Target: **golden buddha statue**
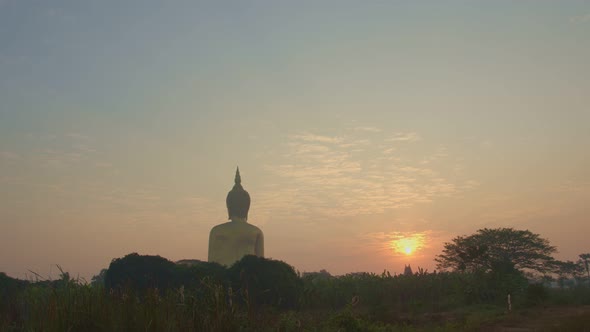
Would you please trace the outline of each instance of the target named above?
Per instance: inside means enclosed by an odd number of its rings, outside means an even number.
[[[230,221],[216,226],[212,228],[209,239],[208,262],[215,262],[226,266],[230,266],[241,258],[246,255],[255,255],[260,257],[264,257],[264,239],[262,231],[257,227],[247,223],[248,212],[250,205],[250,195],[242,188],[240,175],[238,167],[235,177],[235,184],[231,191],[227,194],[226,203]]]

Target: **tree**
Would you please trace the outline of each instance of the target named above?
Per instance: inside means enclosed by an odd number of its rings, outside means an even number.
[[[584,266],[587,273],[588,279],[590,279],[590,271],[589,267],[590,257],[590,253],[584,253],[579,255],[580,259],[580,263]]]
[[[106,269],[101,269],[101,270],[98,275],[93,276],[91,279],[91,285],[96,286],[104,286],[105,278],[106,274],[108,270]]]
[[[293,267],[282,261],[264,258],[252,255],[246,255],[240,260],[236,262],[230,267],[228,271],[232,284],[232,288],[238,293],[242,293],[242,299],[246,300],[249,304],[268,305],[284,308],[293,308],[297,306],[303,289],[302,281],[298,276]]]
[[[458,236],[449,243],[444,244],[443,254],[436,256],[437,268],[444,270],[467,271],[480,271],[487,272],[491,271],[508,273],[514,270],[522,271],[529,270],[544,273],[552,270],[554,260],[552,256],[557,251],[555,247],[550,245],[548,240],[527,230],[518,230],[511,228],[502,228],[492,229],[484,228],[469,236]]]
[[[104,276],[104,284],[106,289],[119,287],[126,288],[135,292],[142,293],[151,288],[156,288],[163,292],[165,290],[170,288],[179,286],[176,276],[176,264],[160,256],[140,255],[136,253],[131,253],[122,258],[113,259],[109,267]]]
[[[570,286],[573,281],[570,279],[577,279],[583,275],[583,267],[579,264],[572,261],[561,261],[555,260],[553,263],[554,268],[554,272],[558,275],[558,281],[561,288],[563,288],[567,282]]]
[[[194,260],[184,260],[176,263],[177,282],[187,288],[198,288],[202,286],[201,281],[209,277],[211,280],[222,284],[226,283],[227,271],[225,267],[217,263]]]

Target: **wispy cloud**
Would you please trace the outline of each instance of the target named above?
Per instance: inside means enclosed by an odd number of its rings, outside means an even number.
[[[318,135],[313,134],[309,133],[301,133],[303,134],[293,135],[292,137],[293,139],[308,142],[330,143],[337,143],[341,142],[342,139],[338,137],[334,137]]]
[[[567,181],[567,182],[561,184],[556,187],[551,189],[551,191],[563,193],[572,193],[585,192],[590,193],[590,182],[586,181],[578,182],[571,181]]]
[[[86,157],[81,153],[77,151],[71,151],[51,149],[45,149],[40,153],[40,157],[41,157],[45,166],[54,167],[59,167],[59,168],[78,163]]]
[[[11,161],[20,159],[21,157],[20,155],[11,151],[0,151],[0,159],[4,160],[8,160]]]
[[[590,22],[590,12],[589,14],[574,16],[569,19],[570,23],[577,24],[586,23]]]
[[[354,130],[360,132],[369,132],[378,133],[382,131],[381,129],[375,127],[361,126],[359,127],[355,127]]]
[[[66,133],[65,136],[66,137],[78,140],[82,140],[85,141],[90,140],[90,137],[86,135],[76,132],[69,132],[71,133]]]
[[[111,168],[114,166],[111,163],[102,161],[99,161],[95,163],[94,162],[94,166],[98,168]]]
[[[426,166],[422,161],[444,158],[449,154],[446,150],[439,148],[419,159],[402,161],[395,153],[397,144],[405,144],[417,141],[420,136],[416,133],[400,133],[370,140],[362,135],[367,131],[354,131],[351,135],[332,136],[308,133],[290,135],[278,164],[265,165],[268,170],[280,178],[281,187],[268,187],[257,199],[257,206],[273,212],[273,214],[289,211],[310,216],[348,216],[378,214],[389,210],[433,201],[437,197],[453,195],[463,189],[462,185],[451,182],[434,169]]]
[[[421,138],[417,133],[413,132],[410,132],[406,133],[397,133],[393,136],[389,138],[385,139],[385,141],[390,142],[414,142],[420,140]]]
[[[438,160],[447,158],[449,155],[447,148],[443,146],[439,146],[434,154],[427,156],[422,159],[421,164],[424,165],[432,163]]]

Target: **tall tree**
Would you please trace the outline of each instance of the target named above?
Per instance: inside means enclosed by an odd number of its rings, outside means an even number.
[[[528,230],[518,230],[511,228],[500,228],[492,229],[484,228],[469,236],[459,236],[444,245],[443,253],[436,257],[437,268],[444,270],[469,271],[492,271],[529,270],[544,273],[552,270],[554,260],[552,256],[557,251],[555,247],[550,245],[549,241]]]
[[[559,279],[567,279],[574,278],[576,279],[582,276],[584,272],[584,268],[581,264],[571,261],[560,261],[556,260],[553,262],[554,268],[554,272],[558,275]]]
[[[583,264],[587,273],[588,278],[590,279],[590,271],[589,267],[590,259],[590,253],[584,253],[579,255],[581,263]]]

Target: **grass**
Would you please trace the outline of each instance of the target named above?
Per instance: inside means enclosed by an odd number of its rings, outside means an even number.
[[[63,270],[61,280],[23,283],[0,274],[0,331],[229,331],[464,331],[493,330],[497,326],[535,326],[539,322],[550,327],[556,322],[560,323],[554,331],[584,331],[590,324],[590,310],[575,311],[588,302],[589,287],[542,291],[543,297],[537,297],[538,290],[533,293],[536,306],[527,307],[527,292],[514,293],[514,312],[508,314],[501,298],[490,296],[490,291],[478,286],[478,279],[465,275],[442,275],[400,276],[365,274],[316,279],[303,277],[299,279],[303,283],[298,306],[290,310],[273,305],[259,304],[242,289],[235,288],[231,291],[219,281],[205,277],[195,287],[186,289],[172,288],[165,290],[150,288],[139,294],[128,288],[105,289],[101,284],[88,284],[79,280],[73,280]],[[259,294],[266,296],[266,292],[262,289]]]

